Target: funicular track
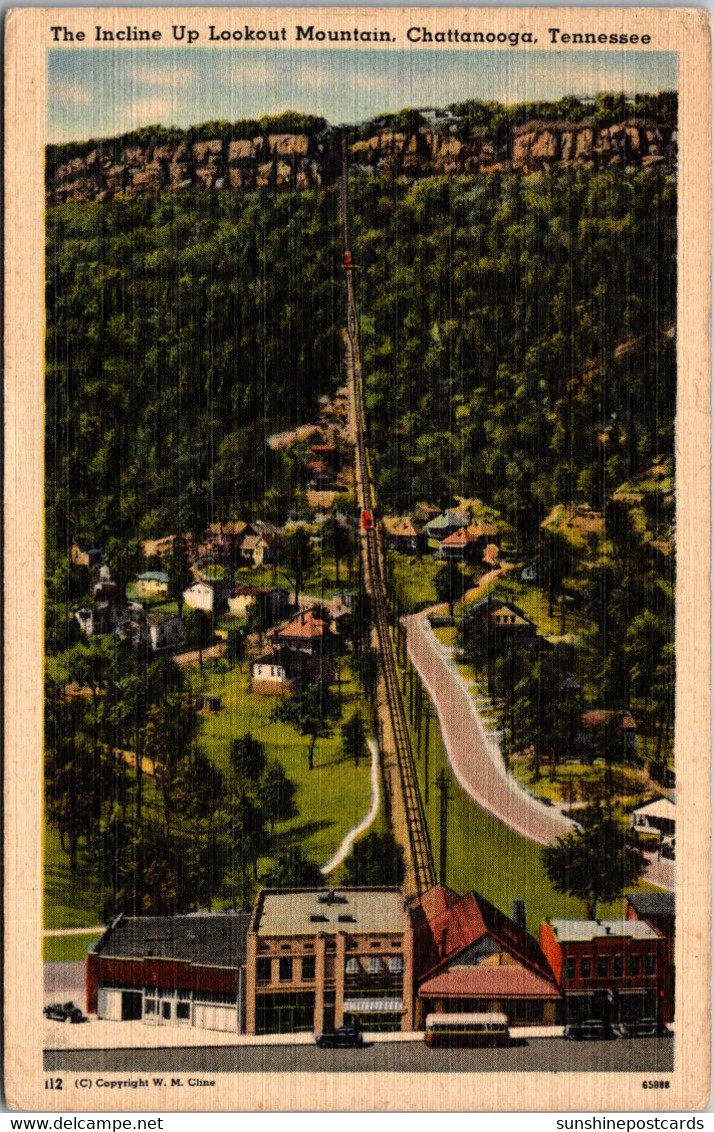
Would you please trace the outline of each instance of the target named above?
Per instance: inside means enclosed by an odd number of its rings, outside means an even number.
[[[398,768],[406,819],[413,877],[416,892],[420,894],[435,884],[435,872],[427,824],[417,777],[413,751],[399,681],[391,631],[384,575],[382,546],[376,522],[368,526],[360,523],[360,548],[365,586],[371,598],[373,615],[377,634],[380,664]],[[346,336],[354,417],[355,441],[355,469],[358,507],[361,515],[365,512],[376,516],[376,501],[366,436],[359,329],[352,274],[347,257],[345,271],[347,303]],[[349,250],[348,189],[346,151],[343,156],[343,170],[341,192],[341,216],[345,253]]]

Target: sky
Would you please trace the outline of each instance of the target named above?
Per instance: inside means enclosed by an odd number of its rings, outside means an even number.
[[[193,48],[189,50],[124,46],[116,51],[108,47],[48,50],[48,141],[53,143],[116,135],[149,124],[188,126],[215,119],[256,118],[288,109],[323,116],[332,124],[357,122],[406,107],[440,107],[469,98],[513,102],[558,98],[565,95],[593,95],[600,91],[654,92],[677,88],[675,52],[514,50],[390,50],[378,49],[284,50]]]

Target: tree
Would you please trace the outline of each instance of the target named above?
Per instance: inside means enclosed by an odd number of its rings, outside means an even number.
[[[287,537],[285,545],[284,560],[286,572],[294,579],[295,587],[295,601],[296,609],[299,608],[299,595],[303,588],[304,580],[310,570],[313,559],[313,548],[308,531],[301,526],[292,531]]]
[[[182,614],[184,600],[183,593],[193,581],[185,540],[179,532],[174,538],[172,549],[168,564],[169,584],[169,594],[172,599],[177,602],[179,618]]]
[[[314,683],[309,685],[299,694],[287,697],[275,709],[273,719],[287,723],[296,729],[301,735],[309,737],[308,762],[310,770],[314,769],[314,753],[317,740],[329,736],[332,732],[333,724],[339,719],[341,712],[339,700],[335,694],[322,683]]]
[[[366,751],[366,732],[363,718],[360,713],[355,713],[341,728],[342,752],[344,760],[352,758],[355,766],[359,766],[359,761],[364,755]]]
[[[276,888],[316,888],[325,886],[325,879],[318,865],[306,857],[302,849],[297,846],[292,846],[280,851],[274,865],[262,879],[265,886]]]
[[[435,586],[437,597],[440,602],[448,602],[450,614],[453,618],[454,605],[457,601],[461,600],[469,585],[469,581],[462,571],[458,563],[454,561],[450,561],[437,572],[435,578]]]
[[[230,765],[236,779],[240,782],[257,783],[265,770],[266,762],[265,745],[254,737],[251,733],[247,732],[242,736],[231,741],[230,750]]]
[[[400,886],[404,879],[405,871],[404,853],[391,832],[381,833],[372,832],[356,843],[350,855],[345,862],[346,885],[353,887],[363,887]]]
[[[324,557],[332,557],[335,563],[336,579],[336,584],[340,586],[340,562],[351,557],[353,543],[353,538],[351,529],[333,515],[321,527],[322,550]]]
[[[598,802],[584,809],[579,816],[579,828],[542,849],[541,855],[546,873],[556,892],[574,897],[584,902],[588,919],[595,920],[598,903],[615,901],[621,897],[626,889],[637,883],[647,867],[647,861],[637,844],[633,831],[623,829],[615,819],[611,811]]]
[[[272,834],[276,823],[288,821],[299,814],[295,799],[297,792],[297,786],[287,775],[281,763],[273,759],[268,765],[263,779],[260,785],[260,795],[263,808]]]

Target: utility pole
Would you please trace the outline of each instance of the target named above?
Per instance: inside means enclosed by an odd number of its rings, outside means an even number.
[[[489,696],[493,696],[494,690],[494,647],[493,634],[492,611],[492,598],[490,592],[487,599],[487,689]]]
[[[443,768],[438,775],[435,783],[440,794],[440,844],[439,867],[439,881],[442,886],[446,884],[447,861],[448,807],[449,801],[453,800],[453,795],[450,790],[449,776]]]

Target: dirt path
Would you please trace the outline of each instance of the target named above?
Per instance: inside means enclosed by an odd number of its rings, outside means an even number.
[[[507,774],[498,746],[489,735],[479,714],[468,686],[451,659],[445,647],[437,640],[427,620],[428,610],[405,618],[408,654],[427,689],[436,709],[447,754],[457,781],[474,801],[521,835],[544,845],[573,830],[573,823],[558,811],[534,799]]]
[[[379,775],[379,749],[377,743],[370,739],[369,744],[371,755],[371,801],[370,808],[365,817],[348,832],[332,858],[320,870],[325,877],[332,872],[341,864],[351,851],[356,839],[370,827],[376,819],[380,802]]]

